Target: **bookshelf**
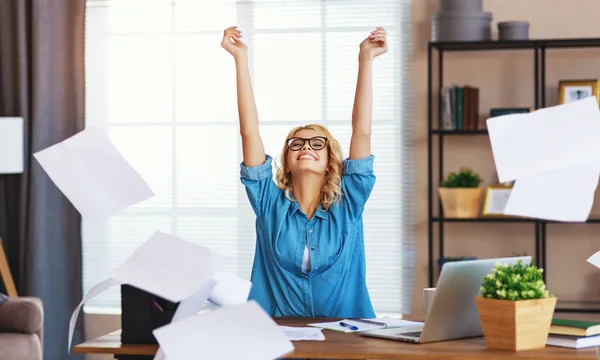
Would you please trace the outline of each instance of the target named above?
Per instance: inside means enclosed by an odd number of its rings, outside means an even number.
[[[477,218],[444,218],[441,202],[434,203],[434,195],[437,190],[437,185],[444,177],[444,139],[449,136],[487,136],[487,129],[465,130],[455,130],[440,128],[442,122],[443,110],[442,106],[437,107],[437,111],[434,115],[434,101],[441,105],[441,94],[440,90],[444,85],[444,54],[448,52],[460,52],[518,50],[531,53],[533,59],[534,83],[530,85],[534,96],[533,109],[546,108],[546,59],[548,50],[557,49],[570,49],[600,48],[600,38],[574,38],[570,39],[545,39],[513,41],[451,42],[429,42],[428,49],[428,182],[428,287],[435,287],[435,278],[436,260],[434,256],[436,249],[438,258],[444,258],[444,227],[446,223],[458,222],[466,224],[473,223],[530,223],[534,230],[533,240],[537,264],[545,269],[543,276],[545,281],[549,266],[546,262],[546,241],[547,225],[555,222],[538,219],[481,217]],[[600,314],[600,302],[559,302],[555,311],[570,313],[595,313]],[[437,143],[438,156],[437,164],[434,164],[433,153],[433,145]],[[437,74],[434,80],[434,55],[437,55]],[[437,184],[434,184],[433,166],[437,166]],[[589,219],[587,223],[600,223],[600,219]],[[434,226],[437,226],[437,240],[434,232]]]

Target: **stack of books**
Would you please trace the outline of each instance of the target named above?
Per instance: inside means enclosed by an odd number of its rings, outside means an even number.
[[[478,130],[479,126],[479,88],[467,85],[461,86],[454,84],[449,87],[444,87],[440,89],[441,111],[441,115],[439,127],[445,130]]]
[[[583,348],[600,346],[600,322],[595,322],[575,320],[557,319],[553,319],[551,325],[547,342],[547,345],[565,347],[577,349]]]

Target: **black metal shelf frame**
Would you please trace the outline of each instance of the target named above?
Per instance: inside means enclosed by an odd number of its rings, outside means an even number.
[[[545,281],[548,274],[548,265],[546,261],[546,240],[547,224],[552,224],[556,222],[537,219],[480,217],[473,219],[458,219],[444,218],[441,202],[437,204],[439,216],[434,215],[433,152],[434,136],[437,137],[438,157],[438,181],[442,181],[444,172],[443,162],[444,142],[445,136],[466,136],[487,135],[487,130],[447,130],[434,128],[433,100],[434,92],[433,53],[437,50],[437,85],[435,89],[443,88],[444,52],[518,50],[531,51],[533,56],[534,82],[533,86],[534,98],[534,109],[546,108],[546,51],[552,49],[593,48],[600,48],[600,38],[575,38],[573,39],[544,39],[517,41],[448,42],[430,42],[428,48],[428,221],[428,253],[429,273],[428,279],[429,287],[435,286],[434,277],[435,273],[434,248],[434,223],[438,228],[438,239],[437,243],[438,255],[441,259],[444,255],[444,224],[448,222],[463,222],[467,223],[482,222],[529,223],[533,225],[535,246],[535,256],[538,266],[544,268],[543,276]],[[565,306],[557,305],[557,311],[581,313],[600,313],[600,302],[597,307],[583,306]],[[438,105],[437,120],[439,125],[442,114],[442,107]],[[600,223],[600,219],[589,219],[587,223]],[[438,104],[441,103],[441,92],[438,91]]]

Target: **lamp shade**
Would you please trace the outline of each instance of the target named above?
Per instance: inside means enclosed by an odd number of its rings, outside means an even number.
[[[24,123],[23,118],[17,117],[0,117],[0,174],[14,174],[23,172],[24,164]]]

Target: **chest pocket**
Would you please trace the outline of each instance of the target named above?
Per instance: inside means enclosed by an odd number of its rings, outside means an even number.
[[[337,254],[330,255],[328,258],[328,269],[320,274],[321,280],[327,283],[334,284],[340,282],[343,278],[344,275],[352,264],[348,263],[349,256],[347,256],[349,250],[351,251],[352,246],[350,236],[347,231],[344,231],[342,235],[342,241],[341,245]]]

